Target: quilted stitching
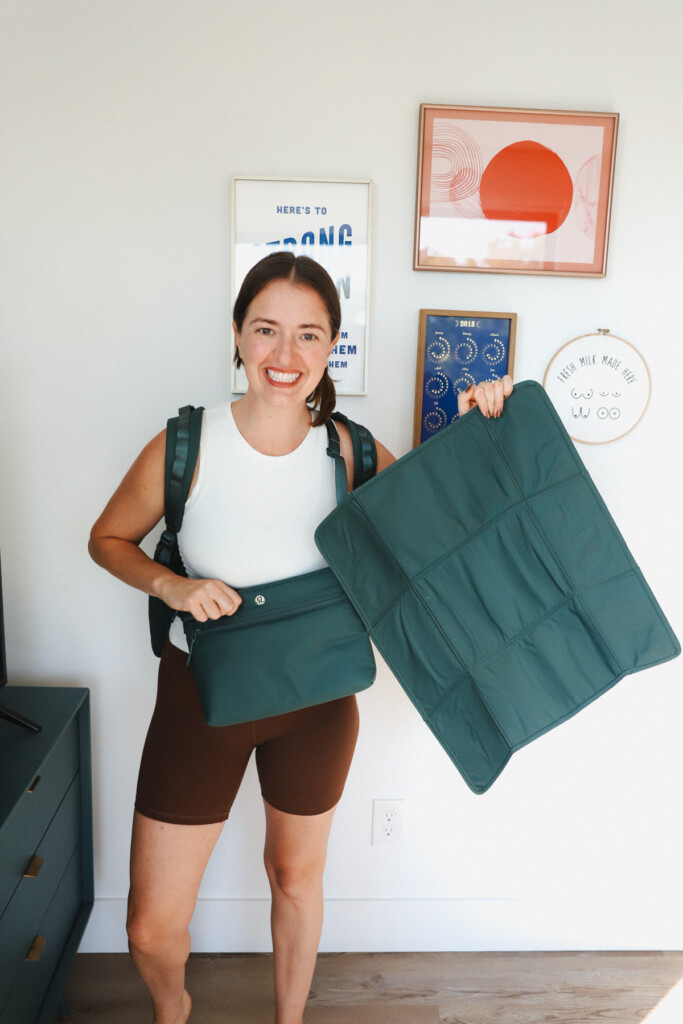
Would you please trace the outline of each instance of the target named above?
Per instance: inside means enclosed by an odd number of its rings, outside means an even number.
[[[680,646],[541,385],[529,380],[516,386],[500,419],[488,420],[475,411],[448,427],[354,492],[322,522],[315,535],[318,546],[357,609],[384,659],[470,786],[477,794],[487,790],[515,751],[578,712],[626,675],[679,655]]]

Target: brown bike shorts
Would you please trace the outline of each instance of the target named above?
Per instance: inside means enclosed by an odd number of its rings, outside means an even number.
[[[167,642],[160,663],[156,704],[142,754],[135,807],[142,815],[162,821],[179,824],[206,824],[226,820],[254,749],[262,794],[267,803],[283,812],[300,815],[314,815],[330,810],[340,800],[358,736],[358,710],[355,695],[313,707],[249,723],[219,727],[206,725],[191,668],[186,666],[187,654]]]

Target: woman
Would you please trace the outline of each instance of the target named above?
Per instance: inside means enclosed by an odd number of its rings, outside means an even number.
[[[333,411],[336,394],[326,366],[339,334],[341,311],[335,286],[326,271],[312,260],[281,251],[264,258],[246,276],[233,310],[237,363],[245,368],[249,388],[241,399],[204,413],[200,454],[178,541],[189,576],[181,577],[151,560],[138,546],[164,515],[165,431],[152,440],[136,460],[91,531],[90,552],[96,562],[131,585],[202,621],[233,614],[240,604],[239,587],[311,571],[325,566],[312,538],[316,525],[335,505],[334,472],[322,427]],[[190,952],[189,925],[203,872],[230,810],[251,753],[255,750],[266,814],[265,866],[271,888],[276,1024],[301,1024],[316,959],[322,924],[322,879],[331,824],[348,772],[359,728],[355,696],[254,723],[216,728],[205,724],[187,658],[182,625],[176,618],[161,659],[157,700],[141,762],[133,829],[128,924],[130,951],[154,1003],[154,1024],[185,1024],[192,1002],[184,986],[185,963]],[[477,404],[485,415],[499,415],[511,381],[470,388],[461,398],[461,413]],[[353,478],[352,444],[347,429],[338,424],[350,489]],[[378,472],[395,460],[378,442]]]

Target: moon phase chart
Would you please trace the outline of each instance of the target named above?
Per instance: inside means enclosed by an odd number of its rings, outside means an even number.
[[[457,395],[473,384],[501,378],[508,370],[510,346],[510,321],[504,318],[427,315],[424,354],[424,369],[420,442],[424,441],[458,418]]]

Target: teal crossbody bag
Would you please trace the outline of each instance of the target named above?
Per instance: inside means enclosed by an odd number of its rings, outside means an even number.
[[[317,571],[241,589],[242,604],[233,615],[198,623],[189,613],[180,613],[189,647],[188,664],[192,667],[207,724],[221,726],[266,718],[338,699],[370,687],[377,673],[371,644],[363,622],[332,571],[326,568]],[[185,407],[168,425],[165,484],[165,526],[154,559],[185,576],[177,539],[199,449],[202,408]],[[337,412],[333,418],[349,427],[354,453],[354,490],[376,473],[376,448],[370,432]],[[152,645],[155,653],[161,654],[175,612],[155,597],[149,603]],[[328,455],[334,459],[337,503],[347,498],[347,474],[335,423],[327,421]]]

